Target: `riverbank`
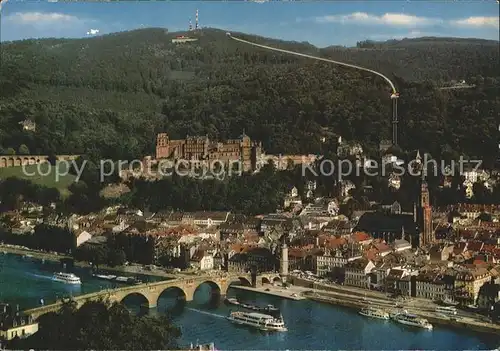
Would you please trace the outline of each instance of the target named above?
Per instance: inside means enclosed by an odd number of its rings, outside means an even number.
[[[3,252],[16,255],[32,257],[37,259],[54,262],[60,262],[61,259],[73,259],[73,257],[68,255],[51,253],[11,246],[0,245],[0,252]],[[142,269],[142,266],[137,265],[121,266],[111,267],[103,264],[99,266],[99,270],[116,273],[122,273],[135,274],[163,277],[170,279],[178,278],[178,275],[172,274],[158,270],[146,270]],[[78,261],[74,260],[74,265],[81,268],[92,268],[88,262]]]
[[[42,259],[48,261],[58,262],[62,259],[71,259],[72,257],[67,255],[50,253],[48,252],[36,251],[38,250],[25,249],[18,247],[2,245],[0,243],[0,251],[6,253],[18,255],[23,256],[28,256],[36,258],[42,260]]]
[[[430,322],[439,325],[451,327],[471,330],[476,332],[500,335],[500,325],[478,321],[470,318],[465,318],[454,320],[447,317],[440,317],[433,313],[411,308],[406,308],[409,312],[425,318]],[[318,302],[338,305],[350,308],[360,309],[372,304],[367,302],[327,296],[317,293],[307,293],[303,295],[312,300]]]
[[[263,294],[271,295],[283,298],[294,300],[302,300],[306,299],[305,297],[300,295],[295,292],[291,291],[284,291],[276,289],[274,289],[270,287],[256,288],[244,286],[237,285],[233,285],[232,288],[250,291]]]

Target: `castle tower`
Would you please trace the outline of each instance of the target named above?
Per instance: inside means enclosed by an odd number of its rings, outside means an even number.
[[[252,167],[252,145],[251,140],[249,136],[245,134],[245,133],[244,129],[243,132],[241,136],[240,137],[240,150],[241,161],[243,165],[243,170],[245,171],[249,171]]]
[[[288,273],[288,248],[286,242],[284,242],[281,249],[280,271],[280,275],[282,279],[282,282],[285,283],[287,279]]]
[[[167,134],[165,133],[160,133],[157,135],[156,148],[156,159],[160,159],[169,157],[170,153],[169,146],[169,138]]]

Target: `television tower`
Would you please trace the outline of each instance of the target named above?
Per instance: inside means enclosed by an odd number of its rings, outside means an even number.
[[[199,13],[197,8],[196,12],[195,25],[195,30],[198,30],[199,26],[198,28],[198,15]]]

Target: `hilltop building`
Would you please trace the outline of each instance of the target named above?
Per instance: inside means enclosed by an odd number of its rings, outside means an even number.
[[[23,131],[32,131],[32,132],[36,131],[36,123],[33,121],[29,119],[27,119],[20,122],[19,123],[22,127]]]
[[[261,143],[254,142],[244,133],[237,139],[228,140],[224,143],[210,140],[208,136],[188,136],[184,139],[174,140],[170,139],[167,133],[161,133],[157,135],[156,152],[156,159],[158,160],[167,158],[174,159],[205,161],[213,161],[217,160],[225,164],[232,162],[240,161],[243,166],[243,170],[246,171],[257,168],[257,163],[262,151],[262,147]]]

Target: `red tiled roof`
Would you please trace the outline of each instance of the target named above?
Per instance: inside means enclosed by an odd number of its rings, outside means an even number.
[[[352,234],[351,237],[354,241],[359,243],[360,242],[366,241],[371,239],[371,236],[368,234],[364,232],[356,232]]]
[[[391,248],[382,240],[380,239],[373,242],[372,245],[378,252],[384,252],[391,251]]]
[[[468,243],[462,242],[460,242],[456,244],[453,249],[453,253],[454,255],[458,255],[464,252],[466,248],[467,244]]]
[[[325,243],[325,247],[329,248],[330,249],[336,249],[347,243],[347,241],[345,238],[329,237]]]
[[[375,261],[377,259],[379,252],[376,248],[370,248],[364,252],[364,257],[371,261]]]
[[[307,256],[308,254],[308,252],[306,250],[297,248],[290,248],[288,254],[290,258],[303,258]]]
[[[467,242],[467,249],[473,252],[477,252],[481,251],[482,248],[484,244],[485,243],[478,241]]]

